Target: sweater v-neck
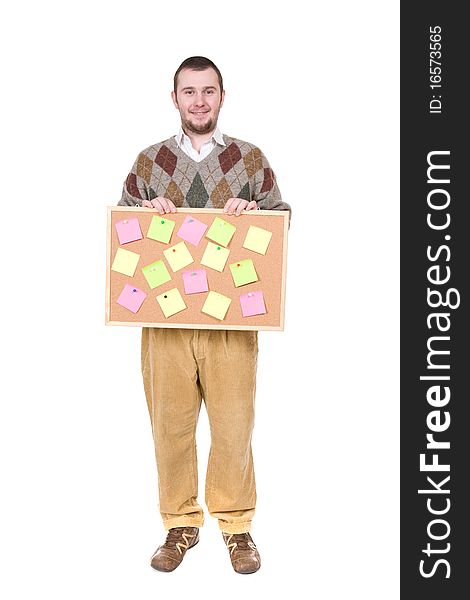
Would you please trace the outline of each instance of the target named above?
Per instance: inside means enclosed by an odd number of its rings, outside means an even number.
[[[173,149],[177,155],[185,161],[190,163],[197,170],[204,166],[208,163],[214,158],[215,158],[228,147],[230,143],[225,134],[222,134],[226,145],[224,148],[221,148],[218,143],[209,154],[205,158],[200,161],[196,161],[191,157],[184,152],[178,145],[174,137],[170,138]]]

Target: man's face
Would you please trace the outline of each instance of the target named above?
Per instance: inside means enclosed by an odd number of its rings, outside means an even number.
[[[181,116],[183,131],[198,134],[206,134],[214,130],[217,124],[219,111],[222,106],[225,92],[221,92],[217,75],[212,67],[202,71],[197,71],[189,69],[184,69],[178,74],[177,93],[172,92],[172,99]]]

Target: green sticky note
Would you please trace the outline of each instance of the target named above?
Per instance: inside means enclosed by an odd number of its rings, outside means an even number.
[[[253,261],[250,259],[246,259],[229,265],[230,269],[234,282],[235,286],[237,287],[258,281],[258,277],[255,269]]]
[[[152,289],[167,282],[171,280],[171,277],[163,261],[159,260],[142,268],[143,275],[146,279],[149,286]]]
[[[173,230],[175,226],[175,222],[160,216],[153,216],[147,233],[147,237],[164,243],[169,243],[172,235]]]
[[[236,227],[218,217],[216,217],[213,222],[205,236],[218,244],[226,247],[229,243],[233,236],[236,230]]]
[[[112,265],[111,270],[121,273],[128,276],[133,277],[140,257],[140,255],[131,251],[126,250],[121,248],[118,248],[113,261]]]
[[[272,232],[255,226],[250,226],[246,237],[243,244],[243,247],[251,250],[260,254],[265,255],[270,241],[272,236]]]
[[[211,290],[207,296],[201,311],[220,320],[224,319],[231,302],[231,299],[219,293],[212,291]]]

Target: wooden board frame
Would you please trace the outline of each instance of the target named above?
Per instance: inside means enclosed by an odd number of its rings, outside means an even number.
[[[125,218],[122,213],[129,213],[130,217],[142,215],[149,212],[148,220],[154,215],[159,215],[154,209],[141,207],[107,206],[107,238],[106,272],[105,325],[152,327],[202,329],[247,330],[262,330],[283,331],[285,315],[285,295],[287,260],[287,244],[289,220],[289,215],[287,211],[243,211],[242,215],[238,217],[228,215],[220,209],[177,208],[177,213],[170,213],[165,216],[171,219],[179,214],[204,214],[213,217],[217,216],[235,224],[242,222],[237,219],[244,219],[243,224],[256,225],[258,219],[269,215],[282,220],[282,227],[279,241],[282,245],[282,263],[280,270],[280,289],[279,318],[277,323],[273,325],[232,323],[210,318],[213,322],[191,323],[178,322],[172,317],[172,322],[162,317],[162,321],[141,321],[129,311],[130,321],[112,319],[111,311],[111,277],[116,274],[111,271],[111,256],[113,248],[120,243],[112,242],[113,237],[117,238],[113,226],[113,221]],[[145,291],[156,296],[161,292],[156,288],[149,292],[148,287]],[[181,240],[173,238],[170,245],[174,244]],[[236,288],[241,294],[245,286]],[[191,245],[187,243],[188,249],[192,249]],[[249,317],[252,323],[255,317]],[[145,231],[141,230],[145,238]],[[125,243],[124,248],[130,246]],[[177,230],[175,226],[174,235]]]

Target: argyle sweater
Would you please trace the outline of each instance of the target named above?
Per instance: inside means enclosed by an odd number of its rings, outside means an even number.
[[[290,210],[290,206],[282,201],[274,173],[270,167],[266,158],[260,150],[252,144],[224,135],[225,147],[217,145],[206,158],[199,162],[194,161],[179,148],[174,137],[149,147],[140,153],[124,183],[122,196],[117,205],[126,206],[141,206],[144,199],[151,200],[158,196],[162,196],[170,200],[178,207],[223,208],[227,200],[233,196],[257,202],[258,208],[270,210]]]

